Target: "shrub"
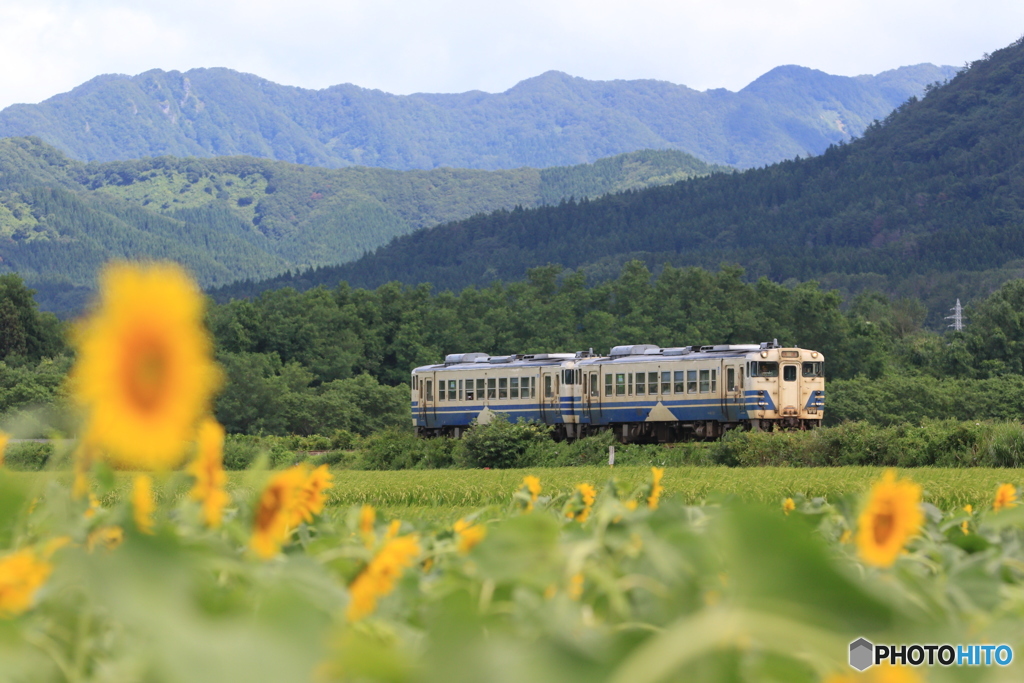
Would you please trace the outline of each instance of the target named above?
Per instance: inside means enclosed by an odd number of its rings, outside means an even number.
[[[990,432],[986,450],[987,458],[990,464],[999,467],[1019,467],[1024,466],[1024,430],[1019,423],[1001,423],[993,426]]]
[[[234,470],[243,470],[249,468],[259,455],[261,450],[259,440],[254,437],[235,435],[228,435],[225,440],[223,461],[225,469]]]
[[[472,467],[509,468],[524,465],[524,456],[533,444],[550,443],[550,428],[539,424],[524,422],[510,423],[506,415],[497,413],[492,421],[485,425],[477,424],[468,429],[463,439],[465,462]]]
[[[383,470],[406,469],[412,468],[418,460],[424,443],[414,435],[397,427],[393,427],[373,434],[365,440],[362,452],[362,464],[367,469]]]
[[[32,442],[23,442],[9,445],[4,460],[4,466],[12,470],[33,471],[42,470],[48,463],[53,453],[53,447],[50,443]]]

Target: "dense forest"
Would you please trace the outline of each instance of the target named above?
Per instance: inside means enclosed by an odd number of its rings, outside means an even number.
[[[860,134],[866,126],[932,83],[952,78],[955,68],[920,64],[869,76],[841,77],[798,66],[776,67],[736,93],[721,89],[703,92],[661,81],[589,81],[552,71],[527,80],[502,93],[418,94],[399,96],[346,84],[315,91],[278,85],[252,75],[221,68],[164,72],[157,69],[134,76],[102,75],[68,92],[34,105],[13,105],[0,112],[0,136],[38,136],[83,161],[107,161],[166,155],[206,157],[240,154],[324,167],[359,165],[399,169],[472,168],[488,170],[575,165],[641,149],[677,149],[716,163],[746,168],[821,152],[829,145]]]
[[[208,321],[228,381],[217,402],[217,416],[233,433],[328,434],[338,430],[359,434],[408,425],[408,376],[412,367],[439,362],[447,353],[477,351],[499,354],[593,349],[601,353],[618,344],[647,343],[670,346],[757,342],[777,338],[781,343],[820,350],[825,353],[830,422],[858,419],[882,425],[933,418],[1018,419],[1024,407],[1024,280],[1013,280],[966,310],[970,322],[962,332],[936,333],[923,328],[925,308],[918,299],[891,299],[879,293],[862,293],[844,311],[839,294],[810,281],[789,287],[763,279],[750,284],[740,268],[727,268],[715,273],[696,268],[664,268],[654,277],[642,262],[629,262],[619,277],[589,287],[582,274],[560,280],[558,267],[533,268],[525,281],[435,294],[428,285],[412,287],[390,282],[372,291],[343,285],[300,292],[287,288],[209,308]],[[21,340],[0,349],[0,415],[11,421],[28,406],[62,402],[62,380],[70,364],[60,325],[52,315],[37,312],[28,291],[15,275],[0,278],[0,323],[6,340]]]
[[[752,278],[764,276],[778,282],[817,279],[851,296],[868,288],[924,300],[934,326],[958,297],[966,301],[986,295],[1005,280],[1024,275],[1024,45],[1019,42],[971,65],[944,86],[931,88],[922,99],[912,98],[854,142],[830,147],[821,156],[788,161],[738,174],[721,174],[666,186],[532,209],[503,210],[403,236],[355,262],[273,281],[265,286],[335,284],[345,280],[354,286],[375,287],[394,279],[409,283],[429,282],[439,289],[459,290],[467,286],[521,279],[530,267],[553,263],[596,279],[615,277],[624,262],[637,257],[656,270],[663,265],[714,267],[721,263],[739,263]],[[217,293],[220,299],[259,292],[259,284],[244,283]]]
[[[349,261],[397,236],[421,228],[503,207],[536,206],[573,197],[589,197],[732,169],[710,165],[677,151],[640,151],[580,166],[488,172],[469,170],[398,171],[359,167],[331,170],[244,157],[187,160],[165,157],[135,161],[84,164],[70,159],[34,137],[0,139],[0,272],[16,271],[37,288],[41,305],[52,311],[80,311],[99,265],[113,258],[166,258],[186,264],[204,287],[223,284],[242,278],[264,278],[293,269]]]

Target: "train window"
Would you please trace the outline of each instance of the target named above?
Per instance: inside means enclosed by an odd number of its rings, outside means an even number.
[[[508,378],[500,378],[498,381],[498,399],[508,399]]]
[[[700,370],[700,383],[699,381],[700,389],[700,393],[708,393],[710,390],[710,370]]]
[[[656,395],[658,392],[658,372],[648,372],[648,393],[651,395]]]
[[[697,393],[697,370],[688,370],[687,373],[687,383],[686,389],[687,393]]]
[[[470,401],[474,400],[474,379],[467,379],[465,387],[465,400]]]
[[[616,395],[625,395],[625,373],[616,373],[615,378],[615,391]]]
[[[674,393],[679,394],[685,393],[685,371],[674,371]]]
[[[744,371],[742,367],[741,367],[739,371],[739,377],[738,388],[742,390],[744,385]]]
[[[510,398],[515,399],[519,399],[519,378],[510,378],[509,383],[509,392]]]
[[[590,395],[594,397],[599,396],[598,377],[598,373],[590,373]]]
[[[605,374],[605,396],[612,396],[612,374]]]
[[[476,379],[476,400],[480,401],[484,400],[485,391],[484,389],[485,383],[485,379]]]
[[[443,401],[446,399],[445,382],[443,379],[438,382],[438,400]]]
[[[426,380],[426,401],[433,401],[433,382],[430,380]]]
[[[669,395],[671,392],[671,373],[668,371],[663,371],[661,374],[661,393],[664,395]]]
[[[449,380],[448,385],[448,400],[456,400],[456,394],[457,380]]]
[[[645,395],[646,391],[645,374],[643,373],[636,373],[636,388],[635,392],[637,396]]]
[[[418,379],[416,375],[412,375],[412,379],[411,384],[412,390],[416,390],[418,388],[417,385],[417,379]]]
[[[726,390],[730,392],[736,390],[735,378],[736,378],[735,368],[729,367],[727,370],[726,386]]]
[[[544,389],[546,398],[552,398],[554,395],[552,384],[552,378],[550,374],[544,376]]]
[[[633,373],[628,373],[627,382],[627,394],[632,397],[633,394]]]
[[[793,365],[784,365],[783,370],[784,376],[783,374],[784,381],[796,381],[797,377],[797,366]]]
[[[822,362],[804,362],[802,365],[802,373],[803,377],[822,377]]]
[[[777,362],[757,362],[757,376],[771,378],[778,377],[778,373],[779,371]]]
[[[497,394],[496,391],[496,378],[487,378],[487,399],[496,399]]]
[[[581,395],[584,396],[588,395],[588,378],[586,373],[582,373],[582,390]]]

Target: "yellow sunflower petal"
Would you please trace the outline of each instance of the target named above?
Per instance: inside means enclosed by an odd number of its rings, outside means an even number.
[[[80,324],[74,337],[79,356],[71,375],[73,396],[88,412],[87,438],[99,447],[114,466],[146,470],[173,468],[181,463],[187,443],[192,439],[199,418],[208,411],[212,397],[222,378],[211,357],[212,343],[203,326],[203,298],[197,286],[179,266],[167,263],[136,265],[123,263],[107,266],[101,277],[99,306],[92,316]]]

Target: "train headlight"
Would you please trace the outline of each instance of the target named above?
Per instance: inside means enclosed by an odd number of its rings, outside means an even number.
[[[811,357],[813,358],[817,358],[819,354],[816,351],[811,353]]]
[[[761,355],[762,358],[767,358],[768,355],[766,351],[761,351],[760,355]]]

